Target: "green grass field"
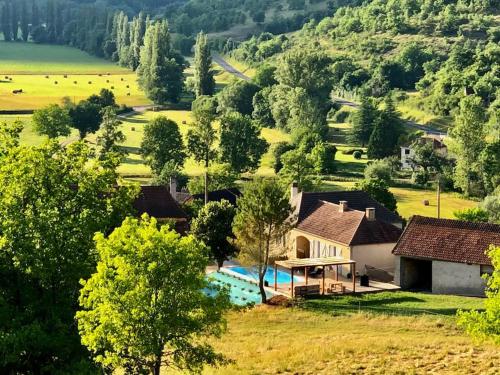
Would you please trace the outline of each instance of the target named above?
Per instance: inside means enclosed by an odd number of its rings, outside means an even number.
[[[119,104],[134,105],[151,104],[138,87],[136,73],[105,60],[97,58],[79,50],[66,46],[39,45],[31,43],[12,43],[0,42],[0,110],[38,109],[52,103],[60,103],[62,98],[66,96],[75,102],[79,101],[99,92],[103,87],[113,91]],[[23,93],[13,95],[13,90],[23,89]]]
[[[500,365],[500,352],[497,346],[487,343],[476,344],[456,326],[453,315],[457,308],[482,308],[482,299],[396,292],[357,297],[343,297],[308,301],[302,308],[287,308],[262,306],[243,312],[233,312],[228,315],[228,332],[220,339],[212,339],[213,346],[235,362],[228,366],[216,369],[207,368],[203,374],[416,374],[495,374]],[[359,299],[371,310],[364,309],[358,314]],[[381,307],[390,308],[393,312],[381,311]],[[351,305],[352,309],[346,310],[343,305]]]

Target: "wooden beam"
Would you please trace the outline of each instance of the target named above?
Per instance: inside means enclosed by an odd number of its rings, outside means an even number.
[[[325,272],[326,274],[325,266],[323,266],[323,270],[322,285],[322,293],[324,296],[325,292]]]
[[[275,262],[274,267],[274,283],[275,291],[277,291],[277,265]]]
[[[351,264],[352,280],[352,292],[355,293],[355,288],[356,274],[356,270],[355,263],[353,263]]]
[[[335,276],[337,282],[338,280],[339,266],[337,265],[336,266]]]
[[[305,271],[305,284],[307,287],[308,283],[308,267],[304,267]]]
[[[293,299],[294,295],[294,287],[293,272],[294,270],[292,266],[290,273],[291,271],[291,296]]]

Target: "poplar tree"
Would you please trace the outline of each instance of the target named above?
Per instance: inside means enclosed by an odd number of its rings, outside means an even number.
[[[140,54],[141,48],[144,42],[144,37],[146,29],[146,18],[144,13],[140,12],[138,16],[139,17],[135,17],[132,25],[131,36],[131,47],[130,60],[129,64],[131,69],[135,70],[138,68],[140,61]]]
[[[184,67],[184,60],[181,56],[173,52],[170,40],[170,35],[167,21],[163,20],[148,26],[144,40],[144,45],[141,51],[140,65],[137,71],[139,83],[141,87],[152,101],[158,104],[162,104],[168,102],[178,102],[183,89],[184,77],[183,73]]]
[[[15,42],[18,38],[19,20],[19,18],[17,8],[17,2],[12,2],[11,0],[10,5],[10,18],[11,32],[12,38]]]
[[[21,1],[21,16],[20,21],[21,33],[23,41],[27,42],[29,37],[29,18],[27,5],[26,0]]]
[[[49,43],[51,43],[55,42],[56,38],[55,23],[55,8],[54,1],[52,0],[48,0],[46,10],[46,19],[47,39]]]
[[[215,81],[213,75],[213,71],[211,70],[212,60],[209,47],[207,43],[207,35],[202,32],[200,32],[197,36],[195,48],[194,67],[194,72],[195,92],[196,96],[209,95],[213,95],[215,90]]]
[[[32,3],[31,22],[31,30],[35,29],[40,23],[40,14],[38,6],[36,2],[34,0]]]
[[[8,42],[8,41],[12,41],[10,21],[11,23],[10,14],[10,8],[9,3],[5,2],[2,6],[1,20],[2,28],[2,32],[4,36],[4,40]]]

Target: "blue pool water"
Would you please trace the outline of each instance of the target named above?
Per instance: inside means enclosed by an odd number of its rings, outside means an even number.
[[[258,281],[258,270],[254,267],[249,268],[245,267],[240,267],[227,267],[228,271],[229,270],[254,279],[254,280]],[[291,277],[290,273],[278,269],[277,274],[277,283],[280,284],[291,283]],[[275,280],[274,275],[274,268],[270,267],[267,270],[264,280],[268,282],[270,286],[274,285]],[[301,280],[301,277],[294,276],[294,282],[297,282]]]
[[[226,286],[230,288],[230,299],[233,304],[242,306],[250,304],[261,304],[261,299],[260,292],[257,284],[250,282],[222,272],[215,272],[208,275],[209,284],[217,286]],[[206,289],[205,292],[210,295],[216,292],[214,290]],[[267,293],[267,297],[270,298],[274,295]]]

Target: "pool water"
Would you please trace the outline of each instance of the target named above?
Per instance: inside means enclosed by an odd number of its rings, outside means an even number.
[[[253,279],[258,281],[258,271],[256,267],[242,267],[237,266],[233,267],[224,267],[229,270]],[[278,269],[277,274],[277,283],[280,284],[291,283],[291,277],[290,273]],[[267,271],[265,275],[264,280],[268,282],[270,286],[274,285],[275,280],[274,271],[274,267],[268,267]],[[294,276],[294,282],[297,282],[303,279],[300,277]]]
[[[243,306],[250,304],[261,304],[261,298],[258,285],[246,280],[237,278],[238,277],[219,271],[218,272],[214,272],[208,275],[208,280],[211,285],[221,286],[228,286],[230,289],[230,299],[233,304]],[[209,295],[216,293],[213,289],[205,289],[206,293]],[[274,295],[267,291],[267,297],[270,298]]]

